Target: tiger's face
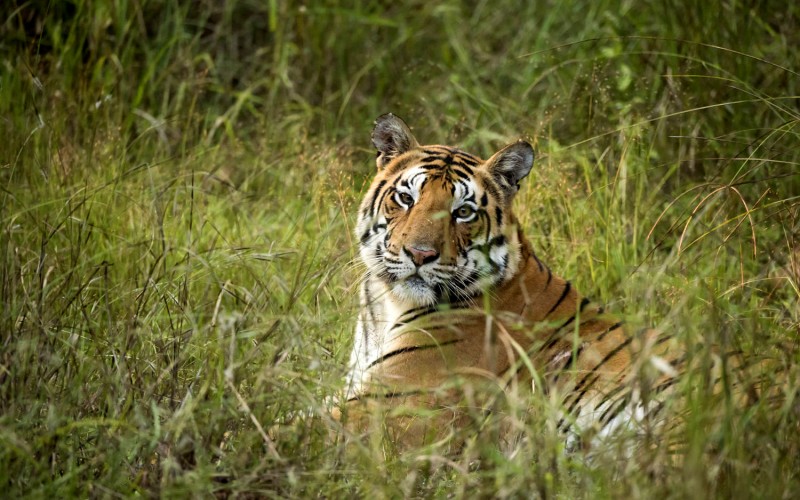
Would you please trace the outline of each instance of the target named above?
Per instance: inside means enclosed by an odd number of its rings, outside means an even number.
[[[510,205],[519,183],[530,171],[534,152],[529,144],[521,141],[506,147],[486,161],[468,153],[445,146],[419,146],[404,122],[394,115],[379,116],[371,139],[378,151],[378,172],[360,208],[357,233],[360,243],[360,255],[371,275],[383,283],[394,299],[411,306],[429,306],[440,302],[466,301],[513,275],[517,269],[519,258],[519,244]]]

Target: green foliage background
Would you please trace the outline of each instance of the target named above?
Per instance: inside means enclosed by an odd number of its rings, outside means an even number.
[[[788,498],[800,495],[797,361],[800,200],[800,60],[800,8],[790,2],[476,1],[344,2],[89,0],[8,0],[0,8],[0,296],[0,489],[10,496],[389,496],[748,496]],[[369,135],[373,118],[388,110],[405,117],[423,142],[454,144],[486,157],[508,141],[527,136],[539,153],[515,208],[539,255],[582,290],[629,318],[677,332],[686,345],[724,344],[777,362],[787,377],[785,401],[710,414],[717,401],[701,394],[691,397],[693,412],[680,436],[689,451],[675,462],[661,439],[635,459],[611,452],[591,461],[564,452],[545,411],[527,420],[529,438],[515,456],[501,456],[479,438],[463,457],[396,457],[379,441],[346,447],[323,402],[340,389],[354,323],[359,269],[351,236],[355,208],[374,170]],[[320,418],[281,428],[291,415],[310,409]]]

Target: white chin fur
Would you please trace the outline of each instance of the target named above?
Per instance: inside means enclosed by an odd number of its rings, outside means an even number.
[[[435,293],[427,284],[409,282],[407,281],[402,281],[392,284],[390,290],[393,295],[402,302],[414,306],[423,306],[434,305],[437,300]]]

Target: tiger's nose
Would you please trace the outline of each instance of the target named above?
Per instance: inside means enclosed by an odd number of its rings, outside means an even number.
[[[420,248],[412,246],[410,247],[404,247],[404,250],[408,256],[412,259],[414,263],[418,266],[431,262],[439,256],[438,252],[432,249],[426,248]]]

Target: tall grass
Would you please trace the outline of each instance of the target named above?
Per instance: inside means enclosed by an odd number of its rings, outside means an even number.
[[[250,495],[281,496],[683,496],[795,497],[800,493],[797,401],[798,371],[800,188],[798,8],[783,2],[698,4],[688,2],[481,2],[232,2],[123,0],[56,2],[11,0],[0,7],[0,216],[2,220],[0,292],[0,489],[10,496]],[[374,169],[368,138],[372,119],[385,110],[404,115],[422,141],[456,144],[485,156],[519,135],[531,138],[540,157],[517,202],[516,212],[540,256],[583,291],[635,321],[677,331],[684,345],[730,344],[783,368],[787,395],[781,405],[719,411],[720,401],[686,388],[690,412],[682,435],[686,455],[677,464],[660,445],[634,459],[612,449],[590,459],[564,452],[549,402],[536,400],[519,409],[527,440],[514,456],[500,455],[484,435],[475,438],[461,457],[395,456],[378,440],[343,447],[341,434],[325,414],[325,400],[339,392],[357,310],[352,229],[355,208]],[[274,431],[277,424],[313,407],[320,418]]]

